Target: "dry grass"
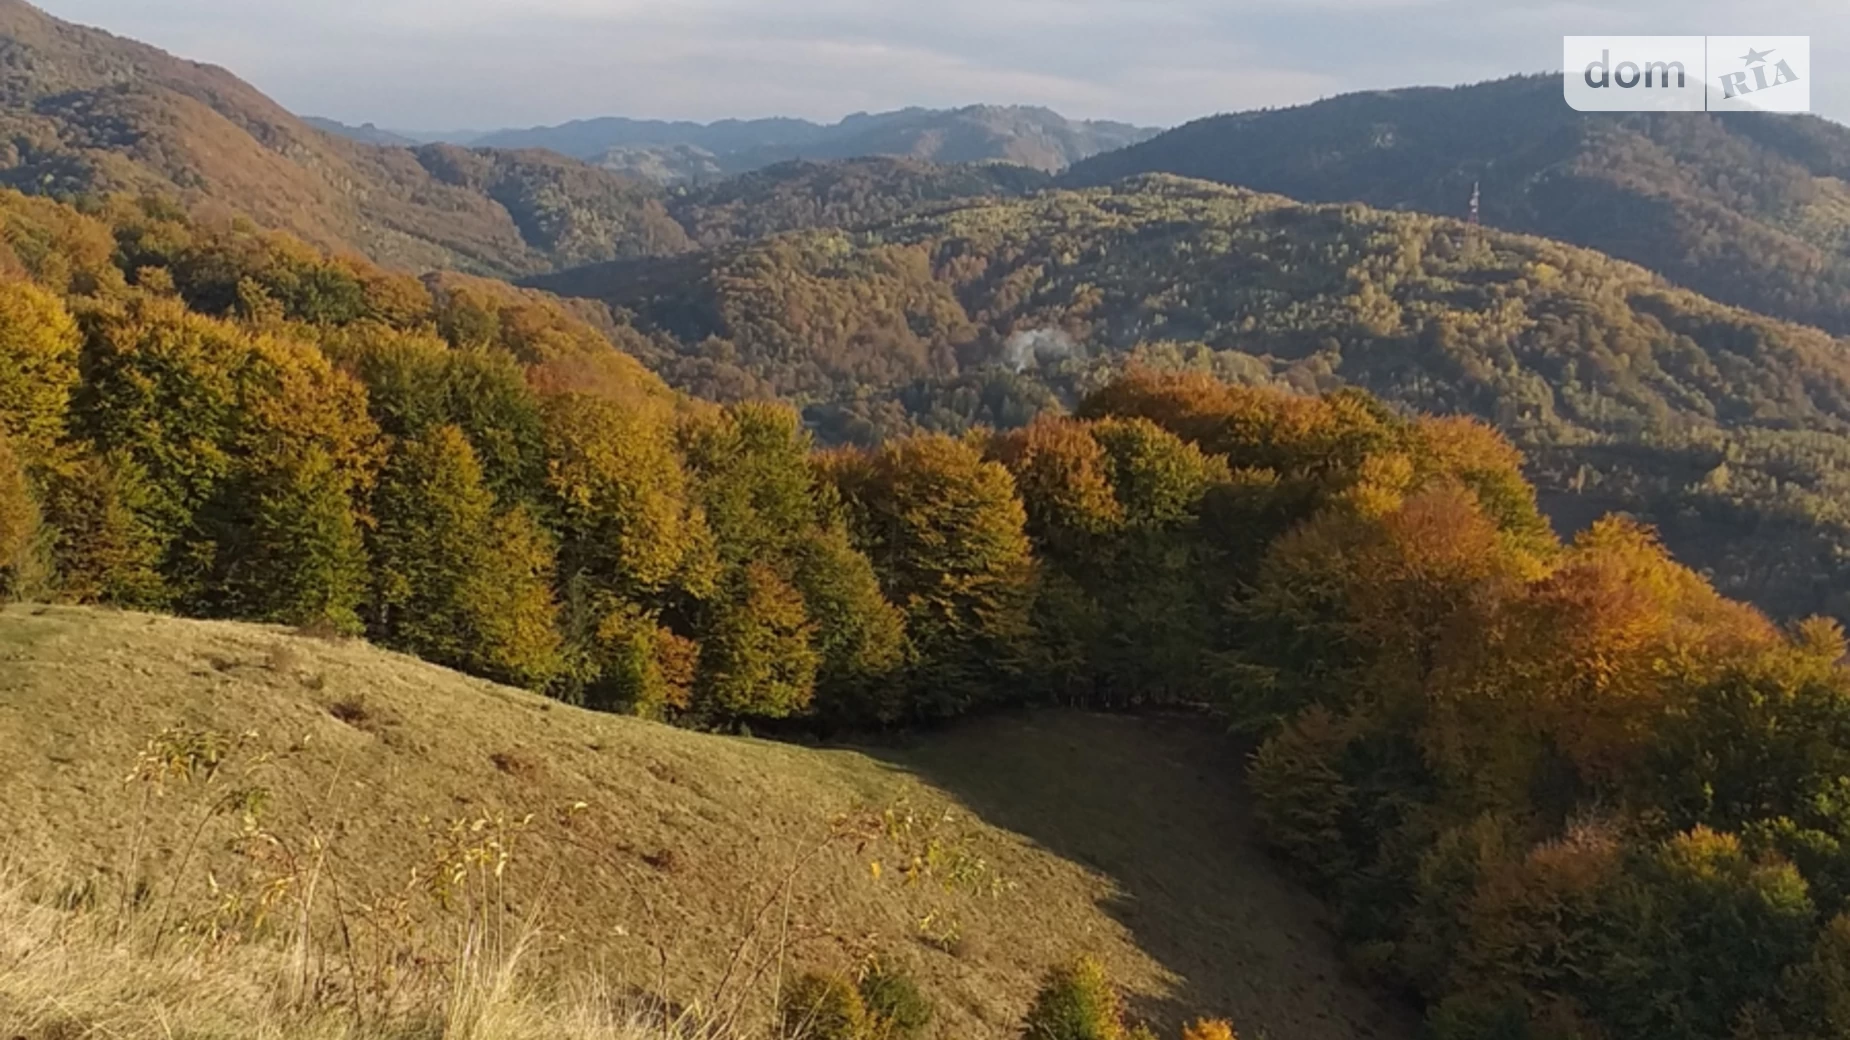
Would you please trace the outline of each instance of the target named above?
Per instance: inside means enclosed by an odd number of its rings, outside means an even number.
[[[351,642],[316,640],[278,629],[66,608],[11,607],[0,618],[0,859],[59,871],[12,884],[0,900],[0,1037],[58,1040],[80,1037],[623,1037],[666,1016],[730,1037],[762,1031],[780,983],[799,969],[851,970],[874,956],[903,967],[938,1004],[934,1035],[957,1040],[1012,1034],[1043,970],[1082,951],[1097,955],[1129,991],[1133,1006],[1171,1034],[1186,1016],[1225,1015],[1246,1035],[1312,1040],[1410,1036],[1406,1012],[1352,982],[1310,901],[1258,855],[1239,805],[1238,753],[1196,725],[1058,714],[994,720],[885,749],[815,749],[689,732],[583,712]],[[190,752],[193,772],[151,783],[148,770],[203,733],[223,746]],[[436,880],[461,863],[466,883],[446,896]]]
[[[74,1040],[82,1036],[119,1040],[172,1040],[176,1037],[251,1040],[623,1040],[723,1040],[689,1026],[664,1022],[633,1005],[612,999],[608,990],[589,984],[551,993],[528,989],[514,958],[446,994],[451,1003],[444,1014],[395,1016],[370,1022],[356,1018],[342,1004],[287,999],[293,968],[287,952],[260,945],[225,950],[176,941],[153,948],[146,932],[119,933],[105,918],[47,905],[32,896],[29,886],[16,882],[0,889],[0,1033],[29,1040]]]

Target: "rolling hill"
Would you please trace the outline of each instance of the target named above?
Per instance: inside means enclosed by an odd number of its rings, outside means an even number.
[[[1099,185],[1153,171],[1213,180],[1316,202],[1361,201],[1376,206],[1464,217],[1474,185],[1481,185],[1483,221],[1496,227],[1568,241],[1635,262],[1717,300],[1844,334],[1850,326],[1850,128],[1811,116],[1674,113],[1581,114],[1564,106],[1556,76],[1525,76],[1455,88],[1418,88],[1345,95],[1299,107],[1203,118],[1140,144],[1079,163],[1066,177],[1073,186]]]
[[[512,275],[686,246],[652,186],[545,153],[464,153],[452,146],[384,147],[333,136],[310,126],[221,68],[185,61],[143,44],[61,21],[19,0],[0,2],[0,159],[0,184],[57,197],[110,192],[161,193],[227,216],[242,215],[325,246],[361,251],[384,262],[415,268],[451,267],[487,274]]]
[[[1411,1037],[1407,1011],[1350,982],[1313,899],[1280,876],[1255,843],[1239,783],[1206,763],[1225,759],[1223,741],[1189,721],[1045,713],[999,718],[882,747],[809,748],[686,732],[634,719],[589,713],[351,642],[325,641],[279,629],[79,608],[0,608],[0,794],[9,810],[0,828],[15,871],[57,867],[112,900],[123,872],[140,872],[171,903],[214,905],[241,878],[236,818],[208,818],[189,870],[187,836],[214,790],[259,783],[267,799],[261,825],[281,843],[312,831],[329,841],[328,878],[355,900],[395,887],[451,820],[531,820],[509,839],[508,890],[520,914],[538,911],[541,939],[532,955],[551,972],[600,969],[605,986],[635,985],[677,1001],[712,992],[766,904],[788,911],[783,942],[793,966],[845,967],[874,952],[906,965],[938,1005],[934,1036],[1002,1035],[1018,1020],[1043,969],[1082,950],[1099,954],[1129,988],[1135,1010],[1169,1027],[1186,1013],[1223,1012],[1257,1034],[1323,1040]],[[32,972],[0,972],[0,1024],[29,1037],[48,1027],[151,1036],[159,965],[143,962],[128,975],[65,979],[50,1002],[31,1001]],[[921,838],[981,864],[983,885],[904,881],[902,839],[829,840],[845,821],[891,810],[918,817]],[[220,787],[167,780],[160,799],[145,803],[122,781],[169,728],[225,737]],[[210,963],[209,978],[264,962],[249,952]],[[168,1019],[158,1028],[189,1033],[200,1024]],[[252,1026],[234,1015],[220,1027]]]
[[[512,148],[464,147],[296,118],[223,69],[185,61],[139,43],[57,20],[19,0],[0,0],[0,128],[11,142],[0,148],[0,185],[60,198],[121,192],[174,197],[208,216],[249,218],[261,226],[288,231],[324,248],[360,252],[384,264],[416,270],[446,268],[507,278],[617,259],[670,255],[739,238],[819,225],[856,224],[890,218],[919,205],[970,195],[1016,195],[1044,184],[1045,175],[1016,166],[941,166],[905,159],[858,158],[838,168],[764,158],[766,169],[743,181],[669,193],[643,177],[622,175],[537,147],[549,141],[510,136]],[[1068,128],[1057,133],[1076,141],[1104,130]],[[781,138],[754,129],[748,140],[767,147]]]
[[[381,128],[372,123],[355,126],[323,117],[303,116],[303,122],[318,130],[364,143],[394,147],[411,147],[430,142]]]
[[[1731,591],[1786,615],[1850,609],[1840,547],[1850,547],[1850,363],[1842,343],[1819,331],[1728,308],[1592,251],[1431,217],[1348,206],[1316,206],[1199,181],[1150,176],[1105,188],[956,205],[850,233],[823,229],[676,258],[583,269],[538,279],[540,288],[603,299],[676,348],[646,361],[687,390],[724,396],[729,387],[764,386],[809,405],[840,429],[899,409],[914,416],[948,405],[987,421],[1076,398],[1123,360],[1210,368],[1228,378],[1320,390],[1359,385],[1413,410],[1482,415],[1530,452],[1532,471],[1565,527],[1613,508],[1635,510],[1661,526],[1673,547]]]
[[[1148,139],[1159,131],[1116,122],[1071,120],[1043,107],[980,105],[951,110],[913,108],[877,114],[858,113],[830,126],[796,119],[727,120],[709,124],[606,118],[489,134],[473,143],[488,147],[545,148],[612,168],[651,173],[664,183],[702,181],[717,175],[736,174],[795,159],[823,160],[886,156],[953,164],[999,161],[1048,172],[1059,171],[1086,157]]]
[[[1052,185],[1051,176],[1026,167],[997,163],[948,166],[907,159],[873,157],[829,162],[792,161],[771,166],[701,188],[678,192],[670,196],[667,209],[694,241],[705,247],[764,237],[786,231],[834,227],[853,228],[882,223],[918,210],[969,202],[974,199],[1020,197]]]

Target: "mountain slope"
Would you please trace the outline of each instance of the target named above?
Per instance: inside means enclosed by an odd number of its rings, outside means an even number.
[[[607,118],[490,134],[474,143],[489,147],[544,148],[607,166],[629,170],[658,169],[665,180],[688,181],[710,172],[739,173],[798,158],[816,160],[885,156],[949,163],[1006,162],[1048,172],[1060,170],[1083,158],[1150,138],[1158,131],[1113,122],[1070,120],[1048,109],[1022,106],[974,106],[953,110],[908,109],[878,114],[857,114],[829,126],[796,119],[730,120],[709,124]]]
[[[411,147],[426,142],[367,123],[361,126],[354,126],[323,117],[303,116],[302,121],[317,130],[364,143],[393,147]]]
[[[514,843],[508,882],[521,911],[540,908],[543,940],[534,955],[555,971],[600,968],[605,985],[639,984],[678,1000],[710,992],[762,904],[790,880],[789,955],[794,966],[845,967],[874,951],[906,965],[939,1006],[934,1036],[1006,1035],[1015,1025],[1045,967],[1083,950],[1100,954],[1130,989],[1135,1009],[1172,1028],[1186,1013],[1225,1012],[1252,1031],[1315,1040],[1411,1036],[1405,1011],[1350,983],[1312,899],[1279,876],[1251,837],[1241,789],[1227,773],[1198,766],[1227,755],[1222,739],[1188,723],[1052,713],[993,720],[891,748],[819,750],[686,732],[629,718],[592,714],[352,643],[305,638],[280,629],[71,608],[0,608],[0,795],[10,809],[0,827],[10,852],[36,869],[54,861],[103,885],[128,863],[143,805],[122,787],[147,742],[165,727],[248,737],[224,765],[228,776],[254,764],[270,799],[263,824],[283,837],[321,826],[351,898],[397,882],[447,820],[536,814]],[[902,848],[835,841],[791,872],[841,817],[887,810],[916,813],[946,854],[977,856],[1001,888],[969,890],[901,879]],[[156,804],[141,861],[162,881],[181,878],[180,896],[206,898],[208,869],[228,892],[238,861],[211,829],[191,872],[176,866],[197,796],[177,783]],[[957,942],[926,942],[919,921],[929,913],[962,929]],[[7,1018],[10,975],[0,974],[0,1022]],[[896,864],[884,878],[870,876],[869,859]]]
[[[788,231],[824,227],[858,227],[890,220],[921,208],[985,198],[1018,197],[1051,185],[1050,176],[1029,168],[998,163],[949,166],[904,159],[874,157],[822,163],[801,161],[777,164],[705,187],[675,193],[668,202],[669,211],[695,241],[706,247]]]
[[[653,190],[638,182],[547,155],[484,155],[466,163],[441,145],[416,151],[354,142],[313,129],[223,69],[180,60],[149,46],[57,20],[20,0],[0,0],[0,184],[53,195],[118,191],[166,193],[218,213],[246,215],[263,225],[288,230],[321,245],[360,250],[384,262],[416,268],[456,267],[505,276],[683,246]],[[494,167],[492,183],[469,166]]]
[[[1078,164],[1067,176],[1072,186],[1099,185],[1135,174],[1162,172],[1219,181],[1311,201],[1355,201],[1463,217],[1475,184],[1481,184],[1483,220],[1493,226],[1560,239],[1636,262],[1717,300],[1850,334],[1850,129],[1810,116],[1635,113],[1587,116],[1564,106],[1556,76],[1526,76],[1457,88],[1421,88],[1345,95],[1305,106],[1206,118],[1135,146]]]
[[[1350,206],[1314,206],[1197,181],[1151,176],[1100,189],[956,205],[854,232],[814,231],[667,260],[582,269],[537,280],[541,288],[604,299],[679,346],[647,361],[683,388],[723,396],[731,387],[761,386],[812,405],[850,409],[826,423],[890,428],[893,407],[916,416],[946,408],[987,419],[1032,413],[1048,397],[1072,401],[1125,359],[1211,368],[1228,378],[1321,390],[1356,384],[1413,409],[1482,415],[1529,450],[1534,474],[1564,524],[1617,507],[1640,511],[1664,527],[1671,544],[1729,590],[1784,614],[1850,609],[1850,579],[1839,554],[1850,545],[1850,353],[1822,332],[1722,306],[1599,253],[1440,219]]]

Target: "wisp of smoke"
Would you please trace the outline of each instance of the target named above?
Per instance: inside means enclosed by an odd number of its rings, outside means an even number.
[[[1002,362],[1018,373],[1036,363],[1069,357],[1076,351],[1077,344],[1072,337],[1056,327],[1016,332],[1005,342]]]

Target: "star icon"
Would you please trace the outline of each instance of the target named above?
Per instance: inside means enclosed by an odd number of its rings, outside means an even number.
[[[1762,64],[1767,60],[1767,56],[1774,52],[1775,48],[1764,52],[1755,50],[1750,47],[1749,52],[1742,57],[1744,64],[1749,65]]]

